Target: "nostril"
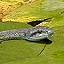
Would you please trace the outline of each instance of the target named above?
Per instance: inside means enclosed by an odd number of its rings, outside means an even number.
[[[48,31],[45,32],[48,33]]]

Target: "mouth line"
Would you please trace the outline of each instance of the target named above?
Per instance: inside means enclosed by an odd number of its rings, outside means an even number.
[[[34,36],[39,35],[43,33],[42,31],[38,31],[33,33],[32,32],[31,37]]]

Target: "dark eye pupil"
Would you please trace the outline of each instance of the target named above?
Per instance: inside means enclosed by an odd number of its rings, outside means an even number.
[[[36,32],[41,34],[43,32],[38,30],[38,31]]]

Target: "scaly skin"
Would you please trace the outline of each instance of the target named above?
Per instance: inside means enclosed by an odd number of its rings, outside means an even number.
[[[42,39],[47,38],[53,34],[53,31],[51,30],[52,29],[46,26],[37,26],[32,28],[27,28],[17,29],[11,30],[1,31],[0,34],[0,40],[4,41],[7,40],[11,40],[14,39],[12,40],[20,39],[18,40],[23,39],[30,41],[38,41]]]
[[[17,29],[11,30],[1,31],[0,34],[0,41],[1,39],[0,43],[4,42],[2,41],[11,40],[15,40],[20,39],[18,40],[24,39],[30,41],[37,41],[50,37],[48,36],[52,36],[53,32],[54,31],[50,30],[52,29],[46,26],[38,26],[31,28]],[[42,53],[46,46],[46,43],[44,47],[38,55],[38,56]]]

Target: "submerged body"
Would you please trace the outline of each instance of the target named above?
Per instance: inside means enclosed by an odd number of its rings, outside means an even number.
[[[35,26],[37,27],[27,28],[17,29],[11,30],[1,31],[0,34],[0,40],[4,41],[5,40],[10,40],[15,39],[13,40],[20,39],[18,40],[23,39],[30,41],[37,41],[47,38],[53,34],[53,31],[51,30],[52,29],[46,26]]]

